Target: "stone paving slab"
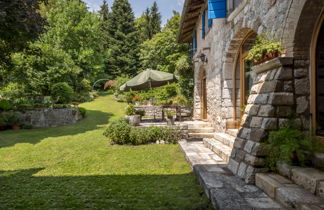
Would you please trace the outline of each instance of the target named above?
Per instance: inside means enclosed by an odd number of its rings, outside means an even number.
[[[202,185],[207,196],[211,201],[215,208],[221,210],[233,210],[238,209],[243,210],[247,209],[260,210],[270,210],[284,209],[284,208],[268,196],[256,186],[247,184],[241,179],[233,175],[227,167],[227,164],[211,150],[204,145],[202,141],[191,141],[183,140],[179,142],[180,146],[184,152],[188,161],[193,169],[194,172],[197,176],[201,185]]]

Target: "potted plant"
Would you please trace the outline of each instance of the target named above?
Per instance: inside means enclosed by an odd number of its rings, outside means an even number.
[[[17,115],[17,114],[10,112],[12,113],[8,113],[7,118],[7,124],[9,127],[10,125],[12,129],[15,130],[20,130],[21,128],[20,123],[19,125],[19,120],[20,120],[18,116]]]
[[[140,124],[141,116],[137,114],[136,115],[136,111],[135,108],[133,104],[129,104],[126,108],[126,119],[128,119],[130,125],[134,126],[138,126]]]
[[[273,59],[280,56],[282,52],[282,48],[280,43],[275,41],[267,36],[264,32],[262,35],[258,36],[255,45],[253,46],[249,52],[247,59],[248,60],[252,61],[254,65],[257,65],[262,63]]]
[[[172,110],[164,109],[164,111],[166,114],[167,120],[166,118],[167,122],[167,125],[172,125],[176,124],[174,122],[174,118],[173,118],[176,113],[176,112]]]

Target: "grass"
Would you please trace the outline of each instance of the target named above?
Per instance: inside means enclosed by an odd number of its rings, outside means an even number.
[[[134,209],[208,209],[210,205],[202,190],[191,171],[178,145],[113,146],[109,146],[107,139],[101,134],[109,121],[123,116],[125,104],[115,102],[110,94],[98,98],[93,102],[82,104],[88,111],[87,118],[74,125],[56,128],[13,131],[0,132],[0,209]]]

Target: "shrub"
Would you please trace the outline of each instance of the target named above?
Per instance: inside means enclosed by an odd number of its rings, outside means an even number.
[[[290,164],[303,166],[309,164],[311,156],[316,151],[320,152],[324,151],[323,145],[315,138],[311,137],[306,133],[300,130],[299,126],[296,126],[293,120],[290,120],[285,127],[277,131],[270,132],[268,140],[264,146],[270,151],[265,161],[267,167],[274,171],[276,170],[276,166],[278,162],[284,162]]]
[[[128,116],[133,115],[137,114],[136,113],[135,108],[133,104],[129,104],[126,108],[125,114]]]
[[[0,111],[6,111],[11,109],[12,107],[9,101],[7,100],[0,100]]]
[[[65,82],[61,82],[53,85],[51,89],[51,95],[53,99],[54,99],[56,103],[61,104],[65,104],[70,103],[73,97],[73,89]]]
[[[129,125],[125,119],[119,119],[119,120],[112,122],[108,127],[104,133],[104,135],[110,139],[111,143],[123,145],[124,144],[140,145],[143,144],[154,143],[159,140],[163,140],[169,143],[175,143],[182,138],[180,130],[175,128],[161,127],[152,126],[150,127],[133,127]]]
[[[110,123],[108,127],[104,133],[104,136],[108,137],[111,141],[112,143],[117,144],[130,144],[130,133],[132,128],[131,127],[126,119],[122,118],[114,122]]]
[[[19,118],[17,114],[13,112],[2,112],[0,116],[2,123],[1,121],[2,126],[6,125],[7,126],[11,126],[20,124],[19,123]]]
[[[79,109],[79,111],[83,118],[86,116],[87,109],[86,111],[86,109],[82,107],[78,107]]]

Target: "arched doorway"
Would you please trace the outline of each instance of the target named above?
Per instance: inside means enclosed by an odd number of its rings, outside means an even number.
[[[201,68],[200,75],[201,91],[200,97],[201,99],[201,119],[203,120],[207,120],[207,87],[206,76],[206,72],[204,68],[202,70]]]
[[[249,52],[253,46],[254,46],[257,34],[251,30],[243,40],[240,46],[237,58],[234,77],[233,81],[235,81],[235,84],[239,83],[239,87],[236,87],[235,96],[235,100],[236,104],[235,108],[235,119],[240,122],[243,115],[244,110],[247,104],[247,102],[253,83],[253,81],[256,75],[255,74],[252,70],[252,62],[246,59],[249,53]],[[239,125],[241,123],[238,123],[238,127]]]
[[[312,71],[311,75],[312,75],[311,79],[312,83],[312,106],[313,120],[312,124],[314,134],[323,138],[324,140],[324,14],[323,12],[319,20],[316,28],[314,32],[311,51],[311,67]]]

